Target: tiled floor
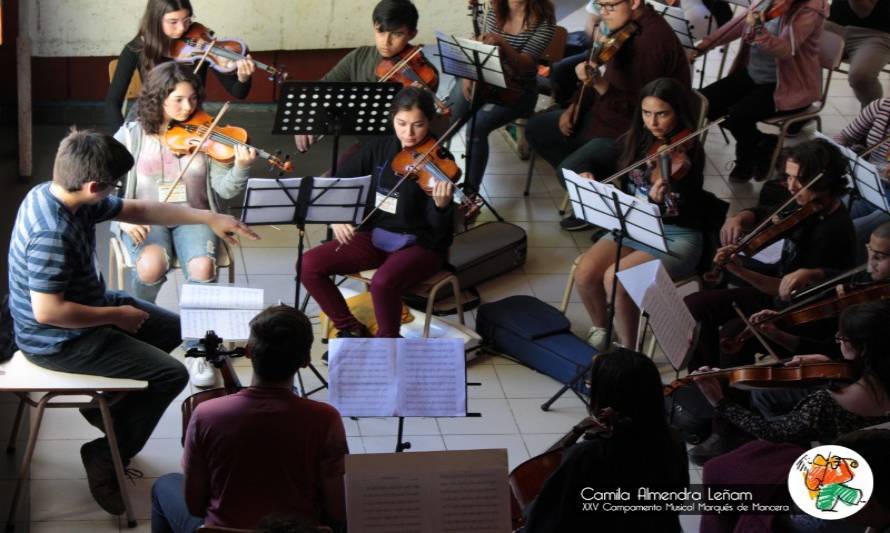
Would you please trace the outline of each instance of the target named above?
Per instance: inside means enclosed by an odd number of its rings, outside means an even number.
[[[507,448],[511,468],[546,449],[584,416],[585,408],[572,394],[565,394],[548,413],[540,410],[540,404],[560,388],[560,383],[501,357],[486,355],[477,358],[469,365],[469,379],[483,384],[469,389],[469,410],[482,413],[482,418],[456,419],[408,419],[405,431],[414,451],[483,448]],[[529,294],[558,306],[572,260],[589,246],[589,232],[569,233],[559,230],[557,208],[563,196],[551,168],[539,161],[530,196],[521,196],[527,163],[520,161],[499,134],[492,136],[492,156],[484,182],[484,192],[502,216],[526,229],[529,239],[528,261],[522,268],[479,286],[484,302],[516,294]],[[78,450],[81,444],[100,435],[73,411],[60,410],[47,413],[32,465],[30,530],[37,532],[100,532],[122,530],[123,521],[103,513],[90,497]],[[237,283],[266,289],[266,303],[292,302],[296,232],[291,228],[262,229],[263,241],[246,243],[236,255]],[[181,451],[179,403],[195,390],[189,389],[173,402],[142,453],[135,458],[133,466],[143,470],[147,478],[136,481],[131,490],[141,531],[149,531],[150,487],[154,477],[178,470]],[[705,187],[731,203],[733,213],[755,201],[758,184],[728,184],[726,163],[732,160],[732,146],[724,143],[718,130],[708,137]],[[395,447],[396,422],[392,419],[344,420],[352,453],[389,452]],[[823,131],[836,134],[858,111],[858,105],[842,76],[832,86],[832,96],[823,113]],[[577,334],[586,331],[590,323],[577,297],[573,296],[567,313]],[[182,280],[178,273],[164,288],[158,302],[174,310]],[[322,374],[327,372],[318,359],[325,348],[317,342],[312,355]],[[697,530],[697,516],[682,517],[686,531]],[[309,232],[310,243],[318,243],[322,229],[312,227]],[[246,378],[250,373],[245,361],[238,361],[239,372]],[[700,470],[690,467],[692,482],[700,482]],[[458,158],[464,149],[458,139],[452,147]],[[479,222],[494,219],[486,211]],[[667,363],[658,361],[668,378]],[[467,317],[472,327],[475,315],[471,311]],[[314,397],[326,400],[326,390]],[[314,381],[306,372],[307,384]]]

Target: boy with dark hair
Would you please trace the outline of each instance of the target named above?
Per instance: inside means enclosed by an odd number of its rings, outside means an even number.
[[[342,419],[333,406],[301,397],[292,391],[296,370],[308,366],[313,336],[311,323],[303,313],[291,307],[282,305],[265,309],[250,322],[251,332],[245,352],[253,367],[251,386],[237,393],[203,403],[193,412],[186,434],[182,464],[185,474],[172,473],[161,477],[152,488],[152,531],[193,531],[202,525],[237,528],[255,528],[263,517],[272,514],[286,514],[314,524],[336,525],[345,521],[345,501],[343,479],[348,450]]]
[[[419,15],[415,5],[409,0],[381,0],[375,7],[372,14],[372,23],[375,41],[374,46],[361,46],[351,51],[320,80],[334,82],[378,82],[374,69],[382,59],[399,55],[416,35]],[[315,141],[313,135],[294,135],[295,142],[299,152],[306,152]]]
[[[58,146],[52,182],[35,186],[20,205],[12,234],[8,258],[9,269],[10,309],[14,321],[16,344],[30,361],[50,370],[149,381],[147,390],[127,395],[111,406],[120,454],[124,464],[141,450],[169,404],[189,380],[184,366],[168,355],[180,342],[179,316],[122,292],[108,291],[95,262],[95,225],[109,218],[139,224],[208,224],[216,234],[234,244],[233,232],[258,238],[251,230],[232,217],[172,204],[121,199],[111,194],[122,176],[133,166],[133,159],[125,147],[109,136],[92,131],[72,131]],[[125,510],[114,473],[108,441],[104,437],[84,444],[81,450],[91,493],[102,508],[112,514],[121,514]],[[102,429],[101,417],[96,407],[81,412],[92,425]]]

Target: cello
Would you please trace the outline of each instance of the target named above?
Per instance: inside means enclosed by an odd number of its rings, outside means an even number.
[[[241,346],[228,351],[219,350],[223,340],[211,330],[206,333],[204,338],[200,339],[199,343],[203,348],[195,347],[189,349],[186,353],[185,357],[203,357],[216,368],[220,370],[223,380],[223,387],[200,391],[186,398],[181,405],[182,421],[182,434],[181,441],[183,445],[191,416],[194,411],[201,403],[217,398],[236,393],[244,388],[233,367],[231,361],[231,357],[240,357],[245,355],[245,349]]]

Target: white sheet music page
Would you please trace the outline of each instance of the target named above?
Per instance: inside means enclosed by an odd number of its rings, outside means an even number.
[[[329,402],[336,407],[342,416],[397,416],[398,385],[395,366],[396,354],[396,339],[360,338],[331,339],[329,346]]]
[[[508,533],[510,529],[510,508],[507,477],[507,451],[503,449],[481,450],[347,455],[346,460],[346,480],[347,518],[351,529],[368,533],[411,531],[421,533]]]
[[[246,340],[249,336],[249,322],[264,308],[264,293],[263,289],[217,285],[218,284],[185,284],[182,288],[180,299],[180,313],[181,331],[183,339],[197,339],[203,337],[211,329],[221,338],[228,341]]]
[[[396,370],[399,384],[398,416],[466,416],[466,378],[464,346],[462,339],[448,338],[420,338],[418,339],[398,339],[397,346]]]
[[[358,224],[364,214],[364,205],[370,189],[371,175],[352,178],[337,178],[317,177],[313,178],[313,189],[312,202],[307,212],[307,222],[311,223],[316,221],[349,223]],[[249,178],[247,185],[247,191],[245,195],[242,220],[248,224],[285,224],[293,222],[295,208],[294,203],[298,197],[302,178],[285,178],[281,179],[259,178]],[[361,208],[353,207],[359,203],[363,204]]]

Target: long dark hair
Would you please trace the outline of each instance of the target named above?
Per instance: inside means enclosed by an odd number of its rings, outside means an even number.
[[[191,84],[197,94],[197,102],[196,111],[204,100],[204,87],[199,77],[194,74],[190,66],[179,63],[167,62],[159,65],[152,69],[144,79],[143,85],[138,98],[137,119],[145,132],[149,134],[159,134],[164,120],[163,104],[166,99],[174,90],[178,83],[185,82]]]
[[[623,168],[631,164],[647,152],[656,139],[645,126],[642,116],[642,101],[647,97],[655,97],[669,104],[673,111],[676,118],[675,131],[679,131],[685,129],[694,130],[698,120],[697,112],[693,107],[690,91],[674,78],[658,78],[646,84],[641,90],[635,115],[630,129],[618,139],[622,146],[622,154],[619,160],[619,167]]]
[[[168,13],[181,10],[187,10],[190,17],[194,15],[190,0],[149,0],[139,26],[136,41],[141,42],[140,55],[140,73],[143,78],[161,61],[169,50],[172,41],[163,33],[163,17]]]
[[[555,8],[552,0],[527,0],[524,15],[524,26],[527,28],[533,28],[543,23],[555,24]],[[499,27],[503,27],[506,23],[510,12],[508,0],[493,0],[493,6],[495,14]]]
[[[840,197],[846,193],[847,183],[848,161],[839,148],[832,143],[824,139],[816,138],[785,149],[779,159],[778,168],[783,176],[785,172],[785,165],[789,160],[799,164],[799,175],[798,180],[804,185],[808,183],[820,173],[824,174],[817,183],[813,184],[810,190],[817,192],[827,192],[834,197]]]
[[[652,360],[638,352],[621,348],[613,352],[597,355],[593,361],[591,380],[591,409],[595,415],[598,410],[610,407],[616,411],[621,418],[628,421],[628,430],[633,433],[640,432],[665,435],[669,432],[664,407],[664,390],[659,372]]]
[[[890,302],[884,301],[879,301],[854,305],[844,310],[840,316],[839,327],[839,332],[858,352],[857,362],[865,379],[866,386],[870,389],[876,399],[880,401],[880,391],[874,385],[879,385],[885,398],[890,397],[890,337],[887,333],[887,328],[890,323]]]

